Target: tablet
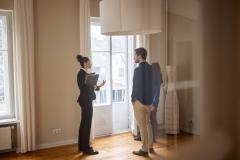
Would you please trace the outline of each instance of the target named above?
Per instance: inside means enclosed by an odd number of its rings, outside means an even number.
[[[89,86],[93,86],[97,85],[98,77],[99,79],[99,74],[87,74],[85,78],[85,84]]]

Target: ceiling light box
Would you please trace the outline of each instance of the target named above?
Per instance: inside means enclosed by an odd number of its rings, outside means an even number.
[[[161,0],[102,0],[100,3],[100,14],[101,30],[102,34],[109,35],[124,35],[147,34],[152,34],[161,32]]]

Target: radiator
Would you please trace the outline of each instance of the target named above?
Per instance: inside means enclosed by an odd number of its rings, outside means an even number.
[[[1,128],[0,129],[0,151],[3,150],[8,150],[12,148],[12,145],[11,138],[12,140],[11,135],[11,127],[3,127]]]

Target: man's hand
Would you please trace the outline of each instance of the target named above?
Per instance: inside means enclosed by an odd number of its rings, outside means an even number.
[[[156,108],[152,105],[149,105],[148,107],[150,111],[152,111]]]
[[[133,100],[132,103],[133,107],[135,103]]]

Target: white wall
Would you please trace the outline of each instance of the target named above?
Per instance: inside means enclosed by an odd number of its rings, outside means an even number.
[[[202,33],[201,27],[200,16],[199,12],[201,7],[197,1],[191,3],[187,0],[185,0],[180,3],[176,2],[176,0],[169,0],[168,26],[168,49],[169,65],[177,65],[177,81],[193,81],[198,83],[200,85],[198,87],[194,87],[190,89],[179,89],[178,94],[180,109],[180,125],[181,129],[190,132],[197,134],[201,134],[202,111],[202,92],[201,88],[202,82],[202,70],[203,65],[202,56],[203,54],[201,49],[202,47],[201,35]],[[188,8],[194,8],[194,10],[188,10]]]
[[[78,0],[34,0],[35,35],[35,57],[36,91],[36,125],[37,129],[36,131],[37,143],[40,147],[52,145],[50,144],[61,141],[71,142],[77,138],[80,119],[80,109],[76,101],[79,92],[77,87],[76,78],[79,67],[79,65],[76,60],[76,55],[79,51],[79,19]],[[62,134],[53,135],[53,129],[60,128],[62,129]]]
[[[99,4],[100,0],[90,0],[90,15],[93,17],[99,17],[100,15],[100,11]]]
[[[178,71],[178,80],[196,80],[201,84],[202,72],[202,68],[201,35],[201,28],[199,19],[200,7],[196,1],[186,0],[179,2],[176,0],[168,0],[168,23],[167,40],[168,44],[167,53],[167,58],[166,55],[166,37],[164,2],[166,1],[162,1],[163,8],[163,23],[162,21],[163,32],[159,34],[155,34],[150,36],[150,58],[151,62],[156,61],[160,63],[161,68],[163,72],[163,77],[166,81],[166,73],[165,68],[166,64],[166,57],[168,65],[173,65],[174,54],[177,58],[177,63],[181,63],[184,64],[183,67],[189,65],[188,71]],[[202,114],[201,87],[188,90],[178,90],[180,103],[180,125],[181,129],[187,131],[195,133],[200,134],[201,130]],[[164,111],[162,106],[160,106],[158,112],[158,121],[160,125],[163,125]],[[191,121],[193,121],[193,125],[188,124]],[[177,41],[181,41],[180,43],[176,43]],[[192,8],[189,11],[188,8]]]
[[[13,10],[14,6],[14,0],[0,0],[0,9],[11,10]]]
[[[162,0],[162,32],[157,34],[154,34],[150,35],[150,47],[149,51],[150,57],[150,63],[157,62],[159,63],[161,68],[163,79],[165,82],[166,80],[166,41],[166,9],[165,0]],[[164,110],[163,105],[160,105],[161,103],[160,101],[159,105],[157,113],[157,117],[160,127],[163,127],[164,123]]]

